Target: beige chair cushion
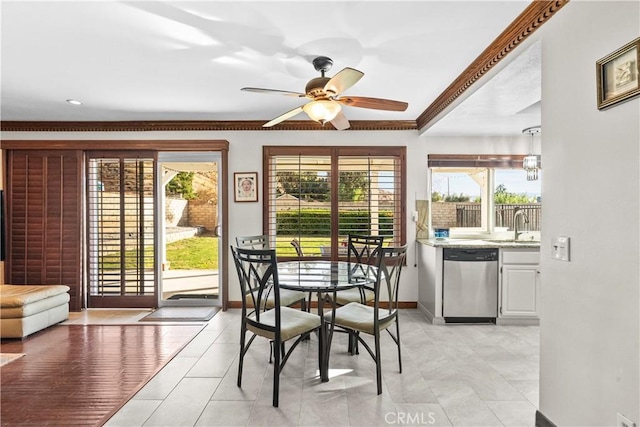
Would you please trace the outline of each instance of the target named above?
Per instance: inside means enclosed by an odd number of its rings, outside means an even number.
[[[64,285],[0,285],[0,337],[5,338],[21,338],[67,319],[69,312],[69,287]]]
[[[360,290],[358,287],[336,292],[336,301],[338,305],[346,305],[352,302],[361,303],[361,295]],[[364,289],[365,297],[365,302],[369,302],[374,301],[375,297],[374,292],[368,289]]]
[[[71,289],[67,286],[63,285],[0,285],[0,308],[7,308],[20,307],[61,294],[65,294]]]
[[[350,303],[342,307],[337,308],[335,314],[335,323],[336,325],[370,334],[374,334],[374,308],[358,303]],[[384,330],[393,323],[394,317],[390,317],[388,309],[380,309],[378,313],[380,322],[379,329]],[[326,321],[331,321],[332,314],[328,312],[325,316]]]
[[[280,288],[280,302],[281,306],[289,306],[293,304],[301,301],[305,299],[305,293],[303,292],[284,289]],[[266,300],[266,307],[264,308],[270,309],[274,307],[275,305],[273,292],[270,292]],[[250,295],[246,295],[247,306],[253,307],[253,300]]]
[[[283,342],[315,329],[321,325],[321,321],[318,315],[311,313],[286,307],[281,307],[281,338]],[[273,327],[275,326],[275,310],[269,310],[260,314],[260,323]],[[262,330],[253,326],[248,323],[247,326],[248,330],[258,335],[271,339],[275,339],[275,334],[271,332]],[[249,318],[255,320],[255,314]]]
[[[4,318],[0,319],[0,338],[21,338],[46,328],[50,326],[68,319],[69,313],[69,304],[65,303],[29,316],[20,318]]]
[[[66,292],[65,293],[51,296],[47,298],[35,301],[21,306],[11,307],[4,307],[0,308],[0,318],[3,319],[27,317],[62,305],[67,305],[70,300],[70,295]]]

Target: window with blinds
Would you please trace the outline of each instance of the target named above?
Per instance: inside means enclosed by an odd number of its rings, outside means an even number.
[[[389,246],[402,244],[406,241],[405,228],[405,204],[406,167],[404,147],[377,147],[373,148],[341,147],[264,147],[265,161],[265,219],[264,230],[275,244],[279,254],[289,256],[336,258],[346,254],[346,243],[348,234],[382,235]]]
[[[89,306],[94,307],[137,304],[155,304],[154,219],[154,158],[130,158],[112,155],[113,157],[90,158],[88,166],[88,210]],[[104,297],[119,298],[120,302],[113,299],[107,302]]]

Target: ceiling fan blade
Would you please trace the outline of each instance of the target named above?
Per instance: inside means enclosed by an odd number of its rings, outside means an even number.
[[[298,114],[303,111],[303,107],[301,106],[300,106],[283,114],[264,124],[263,127],[271,127]]]
[[[288,96],[301,97],[305,97],[306,95],[302,93],[295,92],[289,91],[260,88],[249,87],[245,87],[240,89],[243,91],[271,94],[278,94]]]
[[[350,124],[346,117],[342,111],[340,111],[333,120],[329,122],[338,130],[344,130],[349,128]]]
[[[386,99],[365,97],[350,96],[348,97],[342,97],[334,100],[335,101],[348,106],[363,108],[394,111],[404,111],[408,108],[408,103],[400,101]]]
[[[325,92],[328,92],[330,96],[336,96],[353,86],[356,83],[363,77],[364,73],[355,69],[347,67],[342,70],[332,77],[326,84],[324,88]]]

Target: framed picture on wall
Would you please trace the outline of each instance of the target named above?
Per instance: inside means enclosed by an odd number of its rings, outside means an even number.
[[[598,109],[604,109],[619,103],[630,99],[640,94],[639,61],[640,63],[640,37],[631,42],[596,62],[597,82],[597,105]]]
[[[234,198],[235,202],[258,202],[258,176],[257,172],[236,172],[234,175]]]

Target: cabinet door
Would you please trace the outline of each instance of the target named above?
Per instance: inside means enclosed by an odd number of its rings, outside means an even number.
[[[538,317],[539,297],[538,265],[504,265],[502,271],[502,290],[501,313],[502,317]]]

